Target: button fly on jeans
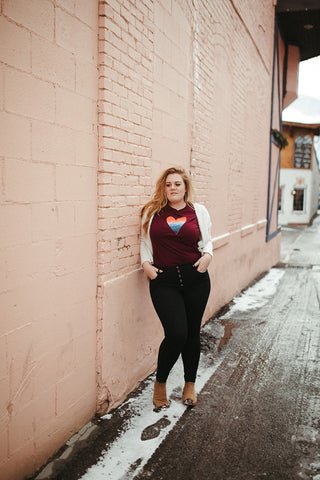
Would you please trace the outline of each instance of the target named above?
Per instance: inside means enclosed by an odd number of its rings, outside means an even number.
[[[176,267],[178,274],[180,285],[182,288],[183,286],[183,282],[181,272],[179,266],[176,266]]]

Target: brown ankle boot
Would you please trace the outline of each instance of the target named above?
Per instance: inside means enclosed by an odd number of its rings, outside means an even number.
[[[195,383],[193,382],[185,382],[185,385],[183,391],[183,403],[187,406],[193,407],[196,405],[197,401],[197,397],[195,391]]]
[[[167,398],[166,389],[166,383],[161,383],[156,380],[155,381],[154,388],[153,403],[156,409],[159,409],[164,408],[169,406]]]

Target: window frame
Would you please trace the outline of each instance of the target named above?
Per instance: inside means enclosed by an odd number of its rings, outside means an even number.
[[[292,202],[292,212],[295,214],[304,214],[306,211],[306,187],[301,187],[300,185],[295,187],[294,188],[292,192],[293,197]],[[295,204],[296,196],[298,190],[303,192],[302,209],[296,209],[294,208]]]
[[[310,134],[306,134],[306,135],[301,134],[297,136],[296,136],[294,140],[294,149],[293,164],[293,168],[298,169],[311,169],[312,167],[312,154],[313,140],[311,135]],[[297,153],[301,154],[301,165],[299,166],[296,165],[297,161]],[[304,165],[305,163],[304,159],[306,154],[307,149],[309,150],[310,148],[310,152],[308,152],[308,159],[307,166]],[[302,152],[298,152],[298,147],[300,147]],[[298,145],[298,141],[301,139],[303,140]]]

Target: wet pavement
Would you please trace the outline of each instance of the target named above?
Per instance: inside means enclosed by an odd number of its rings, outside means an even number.
[[[207,480],[308,480],[320,480],[320,242],[320,217],[316,217],[312,226],[305,228],[282,228],[281,262],[273,270],[279,280],[273,293],[259,308],[233,308],[232,303],[212,319],[202,333],[203,356],[212,372],[199,394],[196,408],[182,411],[174,421],[167,411],[155,416],[140,432],[140,439],[146,447],[166,430],[164,438],[147,460],[142,461],[142,453],[126,472],[118,476],[105,470],[91,470],[83,479],[100,479]],[[67,480],[80,479],[88,467],[96,462],[103,449],[107,451],[115,440],[126,428],[132,414],[128,401],[105,420],[93,419],[87,436],[78,438],[70,455],[66,455],[66,446],[59,455],[37,479]],[[147,379],[131,397],[137,399],[143,390],[151,387],[152,379]],[[170,395],[171,405],[180,404],[179,392],[173,390]],[[128,442],[121,455],[134,447]]]

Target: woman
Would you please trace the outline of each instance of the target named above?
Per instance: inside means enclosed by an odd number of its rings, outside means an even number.
[[[150,281],[150,293],[153,304],[162,324],[165,336],[159,349],[156,379],[154,387],[153,403],[157,410],[169,406],[166,393],[166,381],[172,368],[181,353],[184,369],[183,404],[192,407],[196,405],[195,383],[200,354],[200,331],[202,318],[210,292],[210,280],[207,270],[212,258],[211,223],[209,213],[203,205],[192,203],[192,187],[190,179],[184,169],[172,167],[164,171],[157,182],[153,197],[142,209],[141,262],[143,268]]]

